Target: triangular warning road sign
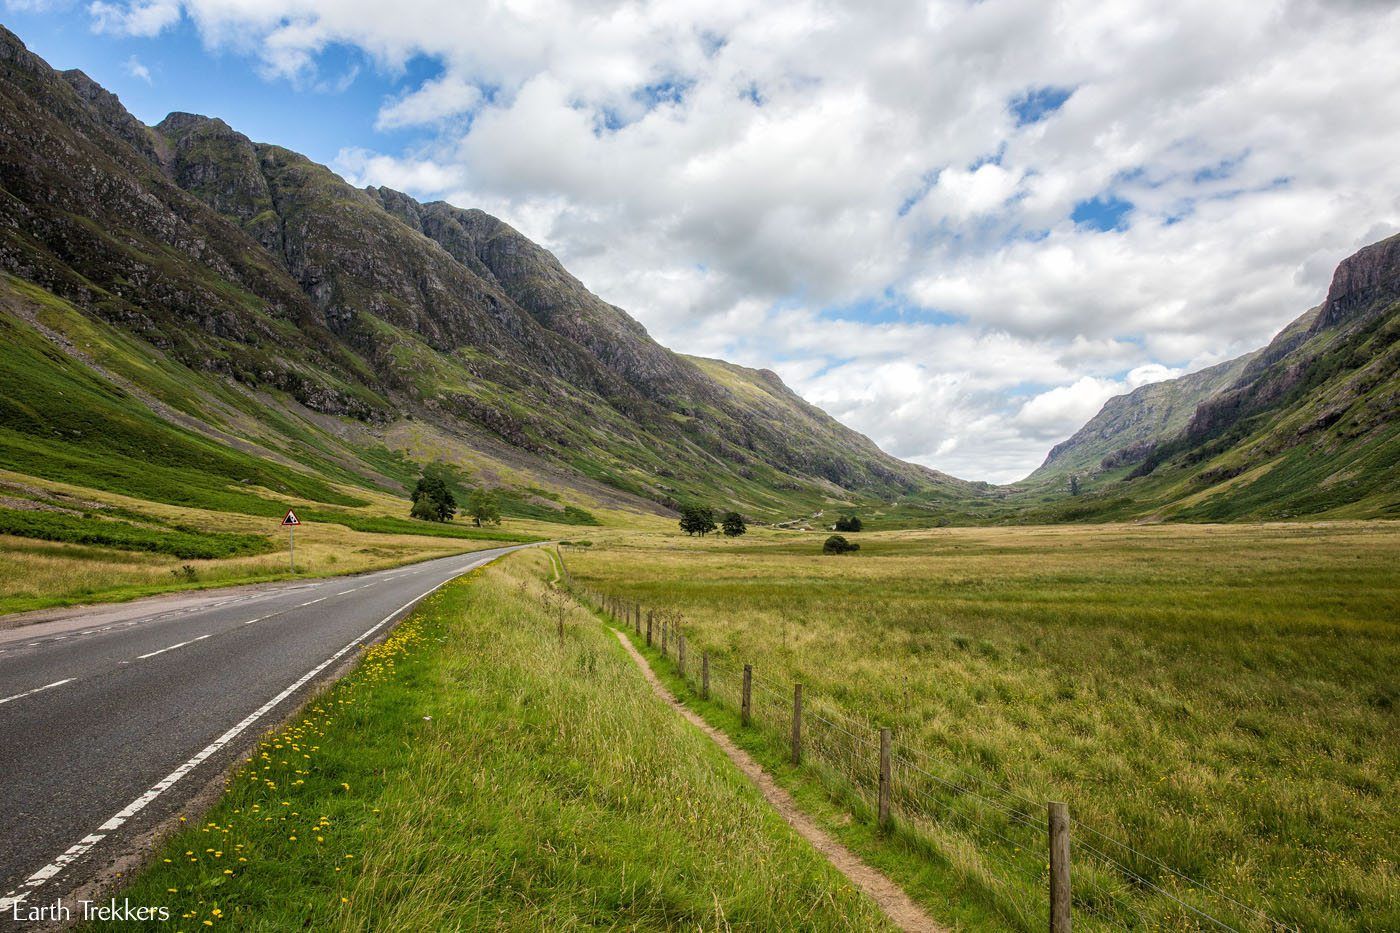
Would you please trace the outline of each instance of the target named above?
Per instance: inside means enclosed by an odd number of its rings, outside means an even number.
[[[286,526],[294,526],[302,524],[293,511],[289,509],[289,510],[281,521],[281,525]]]

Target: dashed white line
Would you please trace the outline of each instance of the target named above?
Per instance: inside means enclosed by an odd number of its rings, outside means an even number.
[[[153,657],[166,652],[171,651],[210,637],[218,633],[210,633],[189,640],[138,656],[137,660]]]
[[[36,694],[62,685],[71,682],[75,678],[65,678],[21,693],[0,699],[0,705]]]
[[[401,613],[460,575],[480,564],[474,564],[461,570],[412,599],[385,617],[351,642],[309,671],[287,688],[260,707],[145,792],[100,826],[97,831],[86,836],[26,879],[17,889],[0,898],[0,915],[12,911],[26,900],[35,889],[41,886],[142,810],[202,762],[217,752],[316,676],[364,641]]]

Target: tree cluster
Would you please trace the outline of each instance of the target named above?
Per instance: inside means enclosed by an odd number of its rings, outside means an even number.
[[[834,530],[840,532],[862,532],[863,524],[860,518],[854,515],[842,515],[835,523]]]
[[[411,517],[427,521],[448,522],[459,511],[459,505],[451,487],[457,480],[451,467],[441,463],[431,463],[424,467],[411,495],[412,505],[410,512]],[[481,487],[468,491],[462,513],[473,520],[477,527],[487,524],[501,524],[501,514],[498,496],[494,491]]]
[[[716,524],[716,513],[711,507],[698,505],[679,506],[680,517],[679,528],[688,535],[697,535],[704,536],[718,529],[727,537],[736,537],[744,535],[747,531],[747,524],[742,514],[735,511],[728,511]]]

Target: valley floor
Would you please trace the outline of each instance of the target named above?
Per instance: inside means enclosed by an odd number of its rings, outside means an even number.
[[[177,920],[254,929],[666,928],[879,929],[879,910],[793,833],[718,751],[653,696],[608,631],[564,589],[594,604],[650,661],[672,692],[766,767],[824,830],[902,886],[931,916],[957,930],[1044,929],[1046,912],[1045,801],[1070,804],[1076,929],[1358,930],[1400,928],[1399,699],[1393,674],[1400,666],[1400,524],[1321,523],[1259,526],[1130,526],[946,529],[856,535],[862,550],[839,558],[820,554],[821,535],[758,530],[738,540],[592,528],[561,548],[567,573],[542,549],[519,553],[436,594],[348,677],[256,750],[209,816],[171,840],[121,897],[178,907]],[[875,828],[880,726],[892,728],[893,831]],[[804,684],[803,764],[789,764],[793,682]],[[753,724],[739,722],[742,665],[753,665]],[[710,700],[699,698],[701,658],[709,662]],[[653,644],[639,631],[635,607],[653,624]],[[687,666],[677,668],[677,634],[687,637]]]
[[[1394,675],[1400,663],[1400,524],[1319,523],[1258,526],[1095,526],[959,529],[854,535],[863,547],[855,555],[822,556],[819,535],[760,533],[736,541],[637,534],[563,551],[578,586],[653,614],[654,625],[686,634],[689,657],[685,679],[676,672],[674,634],[669,656],[673,687],[791,781],[802,800],[857,850],[919,896],[939,919],[977,929],[1043,929],[1046,908],[1045,803],[1060,799],[1072,808],[1076,928],[1218,928],[1214,919],[1235,929],[1395,929],[1400,925],[1400,820],[1391,804],[1400,792],[1400,699]],[[881,726],[893,728],[896,834],[884,837],[870,831]],[[802,768],[788,768],[793,683],[803,683],[807,758]],[[742,665],[753,665],[753,728],[737,724]],[[698,700],[701,655],[709,655],[712,703]]]

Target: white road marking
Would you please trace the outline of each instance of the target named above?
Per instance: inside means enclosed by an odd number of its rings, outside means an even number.
[[[75,678],[67,678],[8,697],[0,699],[0,705],[26,697],[73,681]]]
[[[138,659],[146,659],[211,637],[216,633],[210,633],[145,654],[138,656]]]
[[[137,814],[206,759],[216,753],[316,676],[364,641],[397,616],[460,575],[481,565],[484,560],[478,560],[454,573],[388,615],[351,642],[309,671],[287,688],[260,707],[145,792],[100,826],[97,832],[88,835],[27,878],[19,887],[0,898],[0,915],[11,912],[40,887]]]
[[[320,602],[327,598],[325,596],[302,603],[299,607],[303,607],[315,604]]]

